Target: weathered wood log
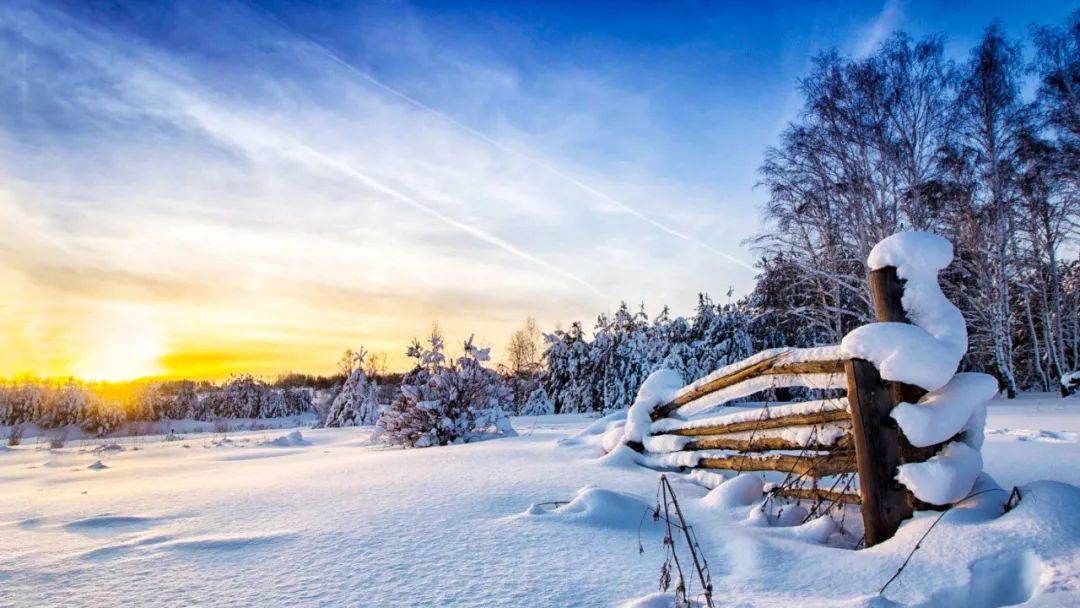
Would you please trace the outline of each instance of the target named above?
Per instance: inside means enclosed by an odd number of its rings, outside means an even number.
[[[875,308],[876,319],[880,322],[911,323],[902,305],[903,288],[906,282],[898,277],[896,267],[884,267],[870,273],[869,281]],[[897,382],[888,382],[894,405],[903,402],[915,403],[926,394],[926,390],[918,386]]]
[[[655,409],[651,414],[653,420],[664,418],[682,406],[717,391],[756,377],[770,375],[836,373],[843,373],[843,361],[809,361],[790,363],[784,363],[786,355],[781,353],[736,370],[693,389],[681,393],[669,402]]]
[[[702,469],[719,469],[735,471],[773,471],[817,478],[832,476],[856,471],[855,454],[835,452],[831,454],[814,456],[774,455],[763,456],[757,455],[742,455],[729,457],[701,458],[695,468]]]
[[[720,449],[744,452],[761,452],[775,450],[800,450],[805,449],[815,451],[851,451],[851,435],[845,435],[834,443],[825,444],[814,441],[807,444],[802,444],[779,437],[756,437],[749,439],[741,439],[721,436],[717,437],[703,437],[689,442],[684,446],[683,450],[701,450]]]
[[[819,503],[827,502],[854,505],[858,505],[862,502],[860,495],[855,493],[848,493],[824,489],[781,487],[772,491],[775,495],[783,497],[804,500],[809,500]]]
[[[896,424],[890,415],[893,406],[889,389],[883,381],[873,363],[860,359],[847,361],[848,400],[852,421],[852,432],[860,483],[861,509],[864,525],[866,546],[872,546],[889,538],[895,533],[901,522],[912,514],[905,488],[894,479],[900,462],[900,434]]]
[[[906,281],[899,278],[895,267],[885,267],[870,272],[869,282],[874,303],[876,319],[881,322],[912,323],[901,303]],[[912,445],[900,430],[899,435],[901,463],[909,463],[924,462],[938,452],[944,444],[922,447]],[[928,392],[921,387],[905,383],[887,381],[893,407],[903,402],[916,403]],[[909,492],[908,501],[912,510],[942,509],[943,507],[921,502]]]
[[[722,435],[739,432],[783,428],[795,426],[807,426],[832,422],[850,420],[850,414],[844,408],[819,412],[794,414],[759,420],[749,420],[716,425],[675,429],[663,431],[663,434],[686,436]]]

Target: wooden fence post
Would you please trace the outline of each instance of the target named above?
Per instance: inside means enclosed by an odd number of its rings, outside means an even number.
[[[890,415],[893,406],[889,388],[882,380],[874,364],[863,359],[851,359],[844,364],[847,377],[849,406],[852,419],[853,442],[855,449],[861,499],[861,509],[867,546],[872,546],[889,538],[895,533],[902,521],[913,514],[905,490],[895,478],[897,467],[901,464],[899,430]]]
[[[884,267],[870,273],[870,284],[877,320],[882,321],[905,323],[911,323],[902,305],[902,299],[905,281],[899,278],[895,267]],[[912,446],[901,430],[899,434],[901,463],[924,462],[939,451],[940,445],[922,447]],[[926,394],[926,390],[918,386],[897,382],[888,382],[893,407],[903,402],[916,403]],[[920,501],[908,491],[907,498],[912,510],[939,510],[944,508]]]
[[[895,478],[899,465],[908,462],[921,462],[933,454],[933,448],[917,448],[908,442],[890,414],[894,406],[902,402],[916,403],[926,392],[922,387],[895,382],[883,381],[874,365],[868,361],[857,359],[846,362],[848,393],[862,500],[862,511],[867,547],[891,538],[904,519],[910,518],[914,510],[926,507],[901,485]],[[902,304],[904,281],[899,278],[895,266],[871,271],[869,281],[877,320],[883,322],[910,323]]]

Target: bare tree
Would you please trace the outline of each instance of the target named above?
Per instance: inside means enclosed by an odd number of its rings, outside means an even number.
[[[800,83],[805,105],[798,119],[784,131],[780,145],[769,149],[761,168],[762,184],[769,189],[769,200],[765,208],[766,229],[750,241],[764,256],[766,270],[778,260],[793,273],[786,276],[786,297],[801,303],[791,311],[813,327],[824,341],[837,342],[849,329],[870,319],[871,307],[863,263],[874,244],[900,229],[931,229],[940,224],[945,187],[943,153],[953,128],[941,109],[949,106],[950,64],[943,59],[942,41],[934,36],[915,42],[902,33],[889,38],[872,56],[858,61],[842,57],[834,51],[816,57],[812,73]]]
[[[969,155],[974,177],[972,195],[965,200],[965,213],[957,214],[961,233],[970,240],[960,243],[970,253],[967,262],[976,265],[972,274],[976,286],[966,310],[978,321],[972,324],[975,333],[987,332],[995,367],[1011,398],[1018,390],[1015,369],[1010,283],[1015,271],[1014,225],[1018,194],[1018,172],[1020,139],[1027,121],[1027,110],[1020,97],[1020,82],[1023,65],[1019,46],[1006,40],[999,25],[995,23],[988,28],[980,42],[971,52],[968,62],[960,68],[955,118],[958,129],[957,137]]]
[[[512,373],[534,373],[539,369],[541,349],[541,335],[534,318],[528,316],[523,327],[513,332],[507,346],[507,363]]]

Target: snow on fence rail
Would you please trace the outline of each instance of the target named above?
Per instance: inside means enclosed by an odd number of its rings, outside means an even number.
[[[966,326],[958,310],[942,294],[936,275],[952,261],[952,246],[946,239],[929,234],[912,232],[895,234],[876,245],[869,258],[871,289],[877,321],[853,330],[839,345],[819,348],[767,350],[718,370],[685,386],[675,373],[663,369],[646,380],[627,416],[623,437],[644,465],[662,469],[721,469],[735,471],[771,471],[785,474],[785,481],[772,489],[772,495],[794,499],[834,505],[859,505],[868,547],[888,539],[914,510],[947,506],[968,494],[982,468],[980,450],[986,402],[998,391],[996,380],[983,374],[954,374],[967,346]],[[734,400],[781,386],[832,389],[838,395],[824,400],[785,404],[718,415],[712,412]]]

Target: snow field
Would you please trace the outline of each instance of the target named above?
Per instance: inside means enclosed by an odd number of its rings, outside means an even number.
[[[140,450],[46,449],[25,445],[0,453],[0,532],[8,541],[0,556],[0,606],[194,605],[211,606],[287,605],[292,606],[611,606],[638,599],[662,606],[671,597],[653,594],[663,558],[662,535],[644,511],[655,504],[658,474],[622,457],[626,446],[601,458],[599,442],[618,415],[603,422],[570,415],[515,418],[518,437],[458,446],[405,450],[370,446],[365,428],[301,430],[299,438],[280,431],[238,434],[218,443],[209,435],[143,444]],[[1080,401],[1045,398],[992,403],[984,449],[985,469],[1003,486],[966,502],[946,514],[884,599],[875,596],[938,514],[924,512],[903,527],[897,537],[871,550],[853,551],[829,545],[836,524],[816,518],[802,525],[803,507],[761,512],[760,480],[701,471],[671,478],[681,505],[700,536],[722,606],[994,606],[1032,599],[1036,605],[1075,605],[1080,599],[1080,489],[1040,478],[1080,485]],[[1023,484],[1024,500],[1009,514],[999,515],[1012,484]],[[100,460],[108,469],[86,468]]]

